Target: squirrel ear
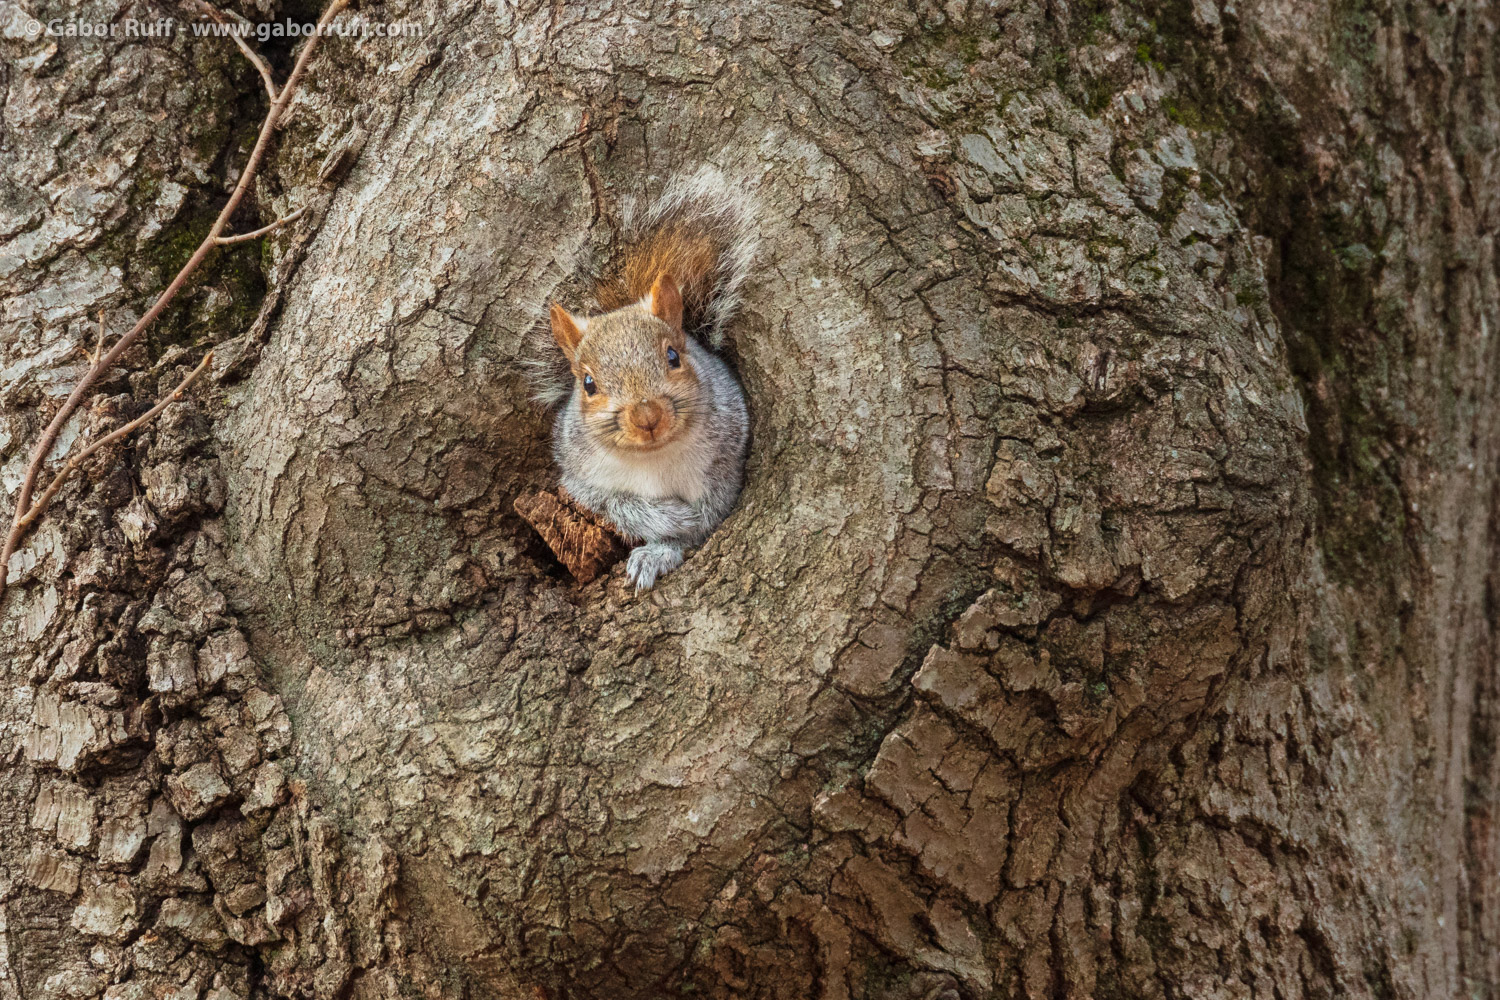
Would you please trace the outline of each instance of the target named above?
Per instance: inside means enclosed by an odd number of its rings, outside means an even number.
[[[558,345],[570,362],[574,359],[574,355],[583,334],[574,318],[562,307],[554,301],[550,309],[551,331]]]
[[[678,332],[682,332],[683,316],[683,301],[677,284],[672,276],[664,273],[658,276],[651,289],[649,306],[650,312]]]

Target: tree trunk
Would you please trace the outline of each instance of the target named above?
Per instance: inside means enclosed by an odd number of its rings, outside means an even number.
[[[407,0],[343,18],[422,23],[423,37],[333,39],[318,54],[238,231],[309,204],[296,227],[222,254],[63,435],[70,441],[138,414],[216,343],[215,379],[72,482],[11,564],[0,709],[0,998],[973,998],[1492,998],[1500,987],[1500,836],[1495,823],[1500,556],[1500,66],[1496,9],[1486,4],[968,3],[553,4]],[[551,475],[546,416],[528,404],[516,354],[575,257],[604,260],[623,199],[706,162],[758,191],[766,244],[729,343],[755,419],[747,487],[736,512],[677,573],[639,597],[614,575],[576,587],[510,507]],[[209,225],[266,107],[256,74],[224,38],[28,37],[24,21],[76,16],[63,0],[29,0],[6,21],[0,222],[0,474],[12,499],[31,443],[79,373],[99,309],[116,331],[140,315]],[[90,0],[88,21],[192,16],[182,9]],[[315,17],[267,3],[252,18]],[[264,47],[284,73],[292,40]]]

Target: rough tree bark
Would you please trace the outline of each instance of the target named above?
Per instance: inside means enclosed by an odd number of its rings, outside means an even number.
[[[71,484],[16,558],[0,622],[5,692],[0,701],[0,1000],[64,997],[968,997],[1423,998],[1495,995],[1500,976],[1496,601],[1500,547],[1497,11],[1481,2],[1190,2],[634,4],[393,0],[349,16],[422,22],[423,38],[331,40],[297,99],[240,230],[309,203],[299,226],[219,259],[63,438],[127,420],[217,344],[214,381]],[[753,401],[754,453],[741,507],[683,569],[642,598],[613,578],[575,588],[510,510],[512,497],[549,476],[544,419],[524,401],[515,353],[575,250],[604,255],[621,198],[706,161],[760,190],[767,247],[730,349]],[[76,375],[99,308],[122,330],[205,231],[265,107],[260,81],[226,40],[28,37],[24,19],[185,16],[148,2],[24,0],[4,20],[0,222],[0,456],[11,497],[29,445]],[[316,16],[266,0],[252,18]]]

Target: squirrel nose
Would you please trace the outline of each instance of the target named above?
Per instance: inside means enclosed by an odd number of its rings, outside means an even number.
[[[630,412],[631,422],[641,430],[648,433],[654,430],[661,421],[663,414],[662,407],[656,401],[646,401],[632,405]]]

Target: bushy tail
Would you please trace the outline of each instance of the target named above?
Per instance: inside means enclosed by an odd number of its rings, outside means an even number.
[[[760,243],[755,197],[748,185],[732,182],[714,167],[704,166],[693,173],[674,175],[657,198],[644,209],[632,198],[622,204],[622,223],[612,258],[594,285],[594,302],[584,306],[607,312],[643,299],[659,275],[670,274],[680,287],[684,302],[684,326],[688,332],[706,340],[714,349],[722,346],[725,328],[740,303],[740,290],[748,275]],[[574,388],[571,370],[552,338],[544,315],[528,337],[524,359],[537,401],[549,406],[560,404]]]
[[[740,290],[749,273],[760,242],[753,194],[744,186],[733,183],[715,168],[706,166],[692,174],[675,176],[651,205],[642,211],[632,200],[624,203],[621,247],[598,282],[594,296],[605,311],[623,307],[646,296],[659,275],[670,274],[678,284],[684,300],[686,330],[706,339],[714,348],[722,346],[724,329],[740,302]]]

